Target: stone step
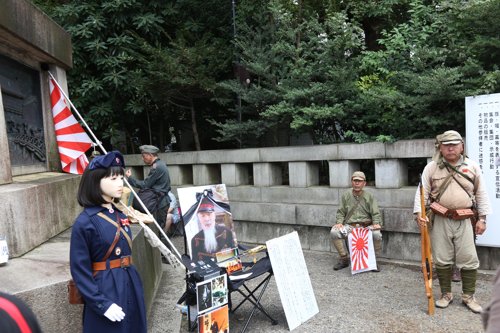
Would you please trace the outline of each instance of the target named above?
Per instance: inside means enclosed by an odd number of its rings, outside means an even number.
[[[0,291],[14,294],[26,302],[36,315],[43,332],[49,332],[68,333],[81,332],[82,314],[83,305],[72,305],[68,303],[67,288],[67,282],[71,278],[69,266],[70,228],[42,244],[31,251],[20,257],[9,260],[7,264],[0,266]],[[133,224],[132,231],[134,235],[133,244],[134,261],[143,281],[146,305],[149,314],[159,287],[163,272],[160,253],[157,249],[152,248],[143,236],[142,227]]]

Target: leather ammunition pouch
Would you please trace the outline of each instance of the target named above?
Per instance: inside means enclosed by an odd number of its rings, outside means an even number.
[[[474,214],[473,210],[469,208],[452,210],[445,207],[436,202],[434,202],[430,205],[430,209],[437,215],[445,217],[450,219],[457,220],[462,220],[474,217],[475,214]]]
[[[84,304],[84,300],[76,286],[76,285],[72,279],[71,278],[68,282],[67,286],[68,290],[68,299],[70,304]]]

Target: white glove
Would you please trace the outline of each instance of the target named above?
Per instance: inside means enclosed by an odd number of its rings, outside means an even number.
[[[113,322],[118,321],[118,322],[124,319],[125,315],[125,313],[123,312],[121,307],[114,303],[105,311],[104,316],[106,317]]]

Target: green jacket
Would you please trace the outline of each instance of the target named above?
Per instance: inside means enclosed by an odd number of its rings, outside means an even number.
[[[373,224],[378,224],[382,226],[383,222],[377,202],[371,194],[365,191],[362,191],[361,195],[357,197],[353,195],[353,190],[348,190],[341,197],[340,206],[336,215],[336,224],[343,224],[360,222],[364,222],[371,220]],[[344,220],[359,199],[360,201],[358,205],[350,217],[348,222]]]
[[[132,177],[128,177],[128,182],[134,187],[141,189],[152,189],[163,192],[165,194],[159,206],[160,207],[166,206],[169,202],[168,193],[171,187],[170,184],[170,179],[168,169],[165,163],[158,158],[152,163],[148,176],[143,180],[138,180]]]

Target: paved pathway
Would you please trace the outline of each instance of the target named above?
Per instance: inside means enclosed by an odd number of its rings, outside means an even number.
[[[381,265],[382,271],[378,273],[364,273],[352,276],[349,269],[333,272],[334,255],[329,253],[305,251],[305,257],[319,309],[318,314],[294,330],[294,332],[442,332],[482,332],[481,316],[473,313],[460,303],[461,283],[453,283],[454,302],[446,309],[437,309],[434,316],[427,315],[427,301],[422,277],[418,263],[385,263]],[[183,276],[173,276],[167,269],[166,278],[161,282],[167,284],[159,290],[152,319],[155,323],[149,331],[153,333],[166,332],[187,332],[187,320],[174,310],[174,304],[183,292],[184,284]],[[278,325],[272,326],[269,320],[259,313],[255,314],[246,332],[289,332],[288,327],[274,279],[273,278],[262,301],[268,312],[279,321]],[[492,288],[493,271],[482,271],[477,284],[476,298],[483,305],[489,300]],[[230,316],[230,331],[238,333],[243,324],[243,317],[250,312],[250,307],[246,305]],[[434,296],[439,297],[439,286],[435,279]],[[175,238],[181,250],[181,238]],[[165,311],[162,315],[158,310],[159,306]],[[163,327],[155,322],[163,322]]]

